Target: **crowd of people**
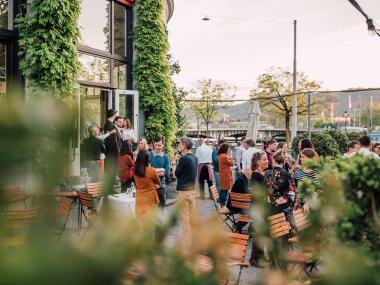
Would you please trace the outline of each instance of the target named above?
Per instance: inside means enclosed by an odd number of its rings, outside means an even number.
[[[183,236],[191,237],[191,226],[196,215],[196,205],[195,192],[197,180],[199,184],[200,199],[206,199],[205,183],[206,181],[211,199],[210,187],[215,183],[219,193],[219,202],[222,207],[227,207],[233,214],[241,210],[232,208],[229,198],[229,192],[256,194],[257,189],[263,190],[270,209],[270,214],[284,213],[287,218],[291,220],[292,211],[300,207],[309,212],[309,206],[297,197],[297,187],[306,179],[319,183],[318,175],[311,165],[319,163],[319,157],[312,142],[308,138],[301,139],[298,145],[298,156],[293,158],[289,154],[289,149],[287,143],[278,143],[273,139],[267,140],[262,147],[258,147],[253,140],[242,137],[234,160],[232,156],[231,146],[222,139],[212,148],[204,139],[200,139],[198,148],[192,153],[193,141],[186,137],[179,139],[177,151],[179,155],[170,157],[165,152],[165,141],[163,136],[157,135],[148,146],[146,139],[141,139],[137,142],[135,133],[131,126],[129,119],[116,116],[116,112],[108,109],[107,118],[103,128],[103,135],[97,125],[90,125],[88,129],[89,136],[82,141],[83,163],[93,181],[99,181],[103,174],[103,166],[105,172],[117,171],[120,182],[122,193],[128,190],[134,182],[136,190],[136,214],[137,218],[143,218],[153,209],[166,206],[166,186],[170,178],[176,179],[177,201],[180,208],[179,220],[183,230]],[[350,142],[347,147],[347,153],[343,156],[348,158],[357,154],[379,158],[380,153],[380,143],[372,144],[368,136],[362,136],[359,140]],[[263,251],[257,247],[253,238],[253,246],[255,254],[251,256],[250,262],[253,266],[261,267],[260,259],[263,255]],[[236,165],[238,175],[234,182],[231,168]],[[238,230],[244,227],[244,222]]]

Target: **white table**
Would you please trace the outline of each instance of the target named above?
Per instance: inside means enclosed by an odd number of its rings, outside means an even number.
[[[99,212],[103,211],[105,201],[103,200],[107,199],[108,205],[113,214],[115,214],[119,216],[135,216],[135,199],[131,194],[123,193],[121,194],[110,195],[106,197],[102,197],[99,206]]]

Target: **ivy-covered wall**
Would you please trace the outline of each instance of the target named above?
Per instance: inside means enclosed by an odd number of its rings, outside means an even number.
[[[27,7],[27,15],[18,17],[16,22],[20,37],[19,45],[20,68],[27,81],[28,87],[37,94],[46,94],[58,96],[65,96],[73,93],[76,83],[76,78],[79,68],[76,45],[79,35],[79,30],[77,26],[77,22],[80,12],[80,0],[33,0]]]
[[[145,112],[145,135],[149,140],[158,134],[164,135],[166,139],[166,144],[169,152],[174,141],[177,128],[176,120],[175,116],[176,110],[172,89],[172,84],[170,76],[170,66],[167,58],[169,47],[163,16],[164,5],[163,0],[138,0],[136,4],[137,6],[137,22],[135,30],[135,46],[137,50],[137,54],[133,72],[136,82],[136,86],[139,91],[142,108]]]

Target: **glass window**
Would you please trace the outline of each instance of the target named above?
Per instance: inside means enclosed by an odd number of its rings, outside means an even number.
[[[110,1],[104,0],[81,0],[81,14],[78,23],[81,35],[79,44],[90,47],[109,52],[110,50]]]
[[[7,71],[6,68],[6,44],[0,42],[0,99],[3,98],[5,98],[6,92]]]
[[[114,74],[114,81],[116,85],[117,89],[119,89],[123,90],[127,89],[126,79],[127,69],[127,64],[124,63],[119,61],[114,61],[114,66],[113,70]]]
[[[7,29],[12,29],[12,25],[13,21],[12,20],[12,6],[11,8],[12,1],[6,0],[0,0],[0,28]]]
[[[79,79],[80,80],[96,82],[103,83],[110,83],[110,60],[105,58],[98,57],[81,53],[79,53],[80,68]]]
[[[81,95],[81,117],[82,135],[86,135],[87,129],[90,125],[96,125],[103,128],[103,123],[105,119],[104,116],[106,108],[106,101],[111,91],[98,88],[90,87],[80,87]]]
[[[124,117],[126,117],[126,96],[120,96],[119,99],[119,116]]]
[[[114,7],[114,53],[121,56],[126,56],[126,7],[115,2]]]

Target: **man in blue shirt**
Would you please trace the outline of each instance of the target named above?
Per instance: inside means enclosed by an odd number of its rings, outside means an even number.
[[[151,167],[156,168],[158,174],[160,178],[160,188],[157,190],[160,202],[159,207],[165,207],[166,203],[166,181],[168,181],[170,174],[170,160],[168,155],[164,151],[164,139],[162,135],[157,135],[153,140],[153,149],[150,153],[150,161]]]

